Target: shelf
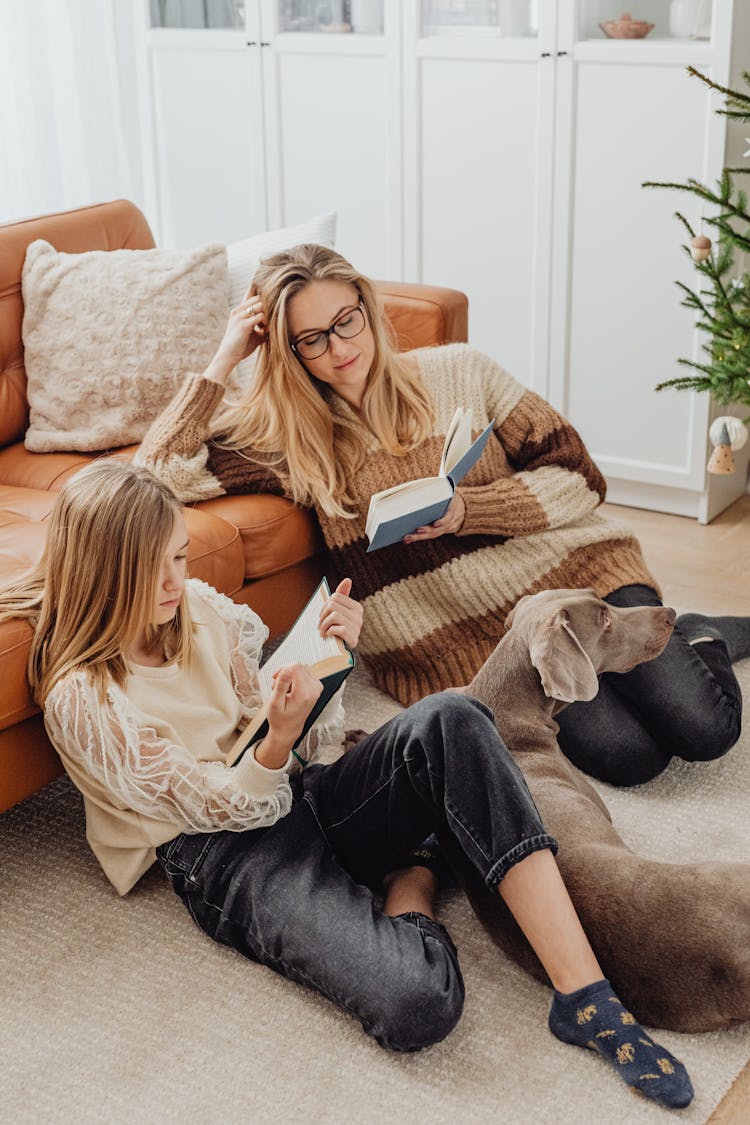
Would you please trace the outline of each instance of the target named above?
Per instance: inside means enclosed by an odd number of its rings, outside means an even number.
[[[681,39],[666,36],[659,38],[651,38],[636,40],[597,38],[582,40],[575,43],[573,49],[573,56],[577,62],[593,62],[659,64],[665,63],[674,65],[691,63],[705,65],[712,58],[713,48],[709,40]]]

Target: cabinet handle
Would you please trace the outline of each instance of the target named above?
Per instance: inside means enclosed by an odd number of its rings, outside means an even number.
[[[271,45],[270,41],[261,41],[260,44],[261,47],[267,47]]]
[[[568,51],[567,50],[557,51],[557,57],[567,56],[568,55]]]
[[[541,58],[547,58],[551,57],[551,52],[544,51],[546,52],[541,52]]]
[[[257,41],[247,41],[246,44],[248,47],[252,47],[257,45]]]

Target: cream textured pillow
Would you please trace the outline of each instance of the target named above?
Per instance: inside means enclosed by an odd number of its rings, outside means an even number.
[[[213,243],[188,251],[154,249],[97,251],[75,254],[58,252],[47,242],[39,239],[28,246],[22,276],[24,308],[23,329],[30,421],[24,444],[34,452],[70,450],[100,451],[140,441],[152,420],[169,401],[187,372],[205,370],[226,328],[229,284],[225,246]]]
[[[230,286],[229,300],[231,309],[240,304],[262,259],[280,251],[302,243],[315,243],[331,248],[335,246],[336,223],[336,211],[313,218],[304,223],[263,233],[228,245],[227,252]],[[230,392],[237,391],[246,386],[254,366],[254,356],[236,367],[230,386]]]

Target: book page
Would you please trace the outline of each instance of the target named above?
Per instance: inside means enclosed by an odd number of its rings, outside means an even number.
[[[334,637],[322,638],[318,632],[318,622],[322,606],[331,594],[328,585],[324,579],[298,618],[287,636],[272,655],[259,670],[260,691],[265,700],[269,697],[272,684],[272,674],[281,667],[296,663],[310,665],[327,658],[340,655],[345,649],[339,638]]]
[[[472,446],[472,417],[470,411],[464,411],[448,443],[441,468],[442,473],[449,475],[455,466]]]
[[[449,470],[448,465],[450,457],[450,451],[457,433],[461,426],[464,415],[464,407],[458,406],[448,427],[438,472],[439,476],[446,476]]]
[[[382,521],[412,510],[417,510],[434,498],[436,490],[439,497],[444,494],[444,486],[440,484],[441,478],[433,477],[408,481],[373,495],[370,500],[365,531],[369,539],[371,534]]]

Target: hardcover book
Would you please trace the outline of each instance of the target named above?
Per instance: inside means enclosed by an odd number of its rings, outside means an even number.
[[[325,577],[279,646],[259,670],[259,684],[264,703],[247,726],[243,730],[228,753],[227,764],[233,766],[240,760],[248,748],[261,740],[268,732],[268,704],[273,684],[273,675],[278,669],[293,664],[305,664],[323,682],[323,690],[306,719],[301,734],[294,744],[296,748],[355,666],[355,655],[340,638],[333,636],[322,638],[318,631],[318,621],[322,607],[330,596],[330,588]]]
[[[369,541],[368,552],[396,543],[420,527],[433,523],[445,513],[453,496],[457,485],[479,459],[491,434],[494,420],[473,442],[471,436],[471,413],[460,406],[455,412],[447,433],[437,476],[405,482],[373,495],[369,505],[365,531]]]

